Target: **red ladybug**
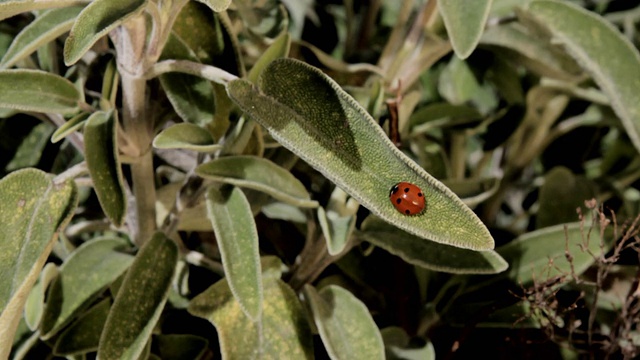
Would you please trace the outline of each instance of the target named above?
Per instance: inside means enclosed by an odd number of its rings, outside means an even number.
[[[393,186],[390,191],[389,197],[391,202],[398,211],[406,215],[415,215],[421,213],[425,207],[425,200],[423,192],[418,186],[407,182],[400,182]]]

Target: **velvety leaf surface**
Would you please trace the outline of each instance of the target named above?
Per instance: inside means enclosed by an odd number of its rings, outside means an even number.
[[[305,285],[304,290],[305,298],[309,303],[315,323],[327,351],[332,359],[361,359],[365,360],[380,359],[385,359],[385,351],[381,335],[366,306],[350,292],[338,286],[331,285],[323,288],[318,292],[313,286]]]
[[[30,290],[37,279],[58,234],[70,219],[75,209],[78,199],[77,190],[73,182],[53,183],[53,176],[36,169],[27,169],[14,172],[0,180],[0,216],[0,224],[4,224],[0,236],[0,317],[0,358],[8,358],[15,331],[22,314],[22,309]]]
[[[0,20],[8,18],[21,13],[30,11],[54,8],[65,7],[87,3],[91,0],[50,0],[46,1],[38,0],[6,0],[1,2],[0,3]]]
[[[480,252],[459,248],[424,240],[401,230],[370,215],[363,223],[359,235],[364,239],[377,246],[382,248],[399,257],[411,264],[435,271],[462,274],[492,274],[501,272],[507,269],[508,264],[496,251],[484,251]]]
[[[169,291],[178,259],[178,248],[174,242],[161,233],[156,233],[140,250],[128,271],[112,306],[100,340],[98,351],[98,358],[105,360],[128,359],[134,360],[139,358],[144,351],[148,351],[147,343],[164,307]]]
[[[207,5],[212,10],[216,12],[220,12],[226,10],[229,6],[231,2],[231,0],[196,0],[202,3]]]
[[[196,167],[196,173],[204,178],[264,192],[281,201],[300,207],[317,207],[317,202],[311,199],[304,185],[287,170],[264,158],[253,156],[230,156],[219,158]]]
[[[410,338],[402,328],[396,327],[389,327],[381,330],[381,333],[385,346],[386,359],[391,360],[435,360],[436,356],[434,347],[432,343],[428,341],[422,346],[418,346],[410,343]]]
[[[121,167],[117,152],[116,121],[113,112],[98,111],[92,114],[88,119],[84,128],[85,152],[87,166],[93,182],[95,191],[102,208],[109,219],[117,226],[121,225],[126,212],[126,196],[124,191]]]
[[[70,119],[58,128],[54,132],[51,137],[51,142],[54,143],[58,142],[71,133],[79,129],[83,126],[85,122],[91,114],[89,113],[82,113],[77,115]]]
[[[318,70],[298,61],[289,59],[278,59],[271,63],[263,72],[260,79],[260,91],[247,80],[236,80],[229,83],[228,91],[232,99],[248,114],[267,129],[276,140],[302,158],[379,217],[409,232],[434,241],[465,248],[484,250],[493,248],[493,239],[486,228],[472,211],[462,203],[458,197],[396,148],[374,120],[348,95],[332,80]],[[415,184],[424,191],[426,203],[425,211],[415,216],[407,216],[397,211],[389,200],[389,190],[401,180]]]
[[[595,261],[593,257],[587,250],[596,255],[600,255],[601,243],[599,229],[595,228],[590,231],[588,226],[581,227],[581,223],[571,223],[565,225],[558,225],[545,228],[524,234],[508,244],[501,247],[496,250],[509,264],[509,270],[506,275],[518,283],[527,284],[534,280],[543,281],[547,278],[557,275],[570,275],[571,267],[565,256],[566,250],[571,254],[575,274],[579,275],[587,269]],[[604,247],[605,252],[610,248],[612,241],[610,232],[605,232]]]
[[[264,295],[262,316],[255,322],[250,320],[232,294],[227,282],[223,279],[210,287],[191,301],[188,311],[192,314],[210,321],[216,328],[220,344],[222,358],[229,360],[260,359],[281,359],[284,353],[291,359],[313,359],[313,346],[311,333],[302,306],[295,293],[290,287],[275,276],[263,275]]]
[[[581,66],[585,68],[608,97],[614,110],[622,122],[629,137],[640,152],[640,80],[640,53],[613,25],[595,13],[568,2],[538,0],[531,3],[528,9],[534,16],[551,30],[554,39],[563,44],[569,54],[573,56]]]
[[[70,33],[65,42],[64,51],[65,64],[69,66],[77,62],[93,45],[96,41],[130,17],[135,15],[144,8],[147,0],[94,0],[87,6],[82,11],[71,29]]]
[[[39,279],[33,287],[29,295],[25,304],[24,317],[26,323],[33,332],[39,327],[44,310],[46,290],[53,279],[59,275],[58,267],[52,263],[47,263],[40,274]]]
[[[29,167],[34,167],[38,165],[43,154],[43,151],[49,142],[49,138],[54,129],[54,127],[49,123],[44,122],[35,126],[25,138],[24,138],[10,162],[6,165],[5,170],[9,172],[19,169]]]
[[[214,116],[216,101],[214,97],[214,90],[211,82],[200,77],[193,75],[181,73],[166,73],[159,76],[163,88],[166,92],[168,98],[177,114],[185,121],[193,124],[202,125],[211,122]],[[169,38],[163,50],[161,60],[169,59],[184,60],[188,60],[196,62],[200,61],[194,50],[190,48],[186,42],[176,33],[172,33]],[[186,21],[182,12],[177,21]]]
[[[334,211],[325,211],[323,207],[318,207],[318,221],[326,241],[329,254],[334,255],[341,253],[346,245],[355,225],[355,216],[342,216]]]
[[[219,248],[226,278],[233,294],[247,316],[254,321],[259,320],[262,309],[263,293],[262,289],[258,237],[257,230],[249,204],[241,189],[234,187],[226,187],[220,190],[212,185],[207,192],[207,207],[208,215],[211,221]]]
[[[70,30],[74,22],[75,18],[83,8],[75,6],[66,8],[49,10],[39,16],[22,30],[15,38],[10,47],[0,61],[0,69],[5,69],[10,67],[42,46]]]
[[[438,5],[454,50],[457,56],[464,59],[472,53],[476,46],[480,38],[492,5],[493,0],[476,0],[472,1],[462,0],[438,0]]]
[[[83,314],[57,337],[53,350],[56,355],[72,355],[85,353],[97,350],[101,334],[109,313],[111,300],[108,298],[101,301]]]
[[[264,53],[259,58],[248,73],[247,77],[252,83],[257,83],[259,77],[262,72],[273,60],[286,57],[289,53],[291,44],[291,37],[288,32],[284,32],[279,35]]]
[[[222,146],[215,143],[213,138],[210,132],[197,125],[188,123],[178,123],[180,124],[175,124],[165,129],[156,136],[153,142],[154,147],[162,149],[168,149],[181,148],[195,151],[206,152],[212,152],[221,148]]]
[[[83,310],[99,291],[106,288],[110,284],[127,269],[133,260],[133,256],[117,251],[126,248],[126,243],[122,239],[104,238],[87,242],[80,246],[63,264],[60,268],[60,273],[51,285],[41,327],[41,337],[46,340],[56,334],[77,315],[77,312]]]
[[[30,111],[48,113],[55,113],[68,114],[77,111],[78,105],[83,100],[82,95],[72,83],[66,79],[60,76],[42,71],[36,70],[17,69],[15,70],[4,70],[0,71],[0,107],[24,111]],[[20,87],[15,85],[20,83]]]

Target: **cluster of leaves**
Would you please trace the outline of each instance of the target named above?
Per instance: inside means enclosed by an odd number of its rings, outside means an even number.
[[[333,2],[221,0],[0,0],[0,267],[0,358],[198,359],[203,358],[378,358],[427,359],[456,350],[462,357],[526,329],[525,343],[546,331],[558,344],[539,351],[573,357],[581,352],[634,357],[639,346],[637,296],[638,241],[634,223],[621,236],[590,198],[627,220],[639,213],[640,63],[638,28],[640,9],[625,1],[475,0]],[[415,216],[403,215],[389,200],[389,189],[402,180],[419,186],[425,195],[426,208]],[[517,342],[506,351],[536,351]],[[483,326],[497,329],[482,336],[470,330]],[[616,278],[625,290],[607,284]]]

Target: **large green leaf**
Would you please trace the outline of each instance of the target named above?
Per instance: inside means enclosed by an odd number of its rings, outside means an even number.
[[[165,129],[156,136],[153,141],[153,146],[162,149],[168,149],[181,148],[195,151],[206,152],[212,152],[222,148],[222,145],[216,144],[210,132],[207,130],[197,125],[189,123],[179,123],[171,126]]]
[[[64,7],[88,3],[91,0],[50,0],[46,1],[38,0],[7,0],[0,2],[0,20],[5,19],[24,12],[46,9]]]
[[[494,251],[486,251],[480,252],[459,248],[424,240],[394,227],[370,215],[362,224],[359,236],[375,245],[384,249],[410,263],[430,270],[460,274],[492,274],[501,272],[507,269],[508,265],[506,261]]]
[[[8,357],[25,301],[45,262],[59,233],[70,219],[75,209],[78,199],[77,190],[73,182],[56,183],[51,175],[35,169],[26,169],[11,173],[0,181],[0,223],[2,227],[0,234],[0,313],[0,360]]]
[[[110,299],[106,298],[94,306],[83,314],[60,334],[56,339],[53,351],[55,355],[69,355],[86,353],[97,350],[101,333],[109,313],[110,307]]]
[[[491,8],[493,0],[476,0],[472,1],[464,0],[438,0],[438,5],[454,50],[457,56],[463,59],[469,56],[473,51],[478,43]]]
[[[92,301],[99,292],[110,284],[127,269],[133,260],[132,256],[118,251],[118,249],[126,249],[126,242],[116,238],[105,238],[88,242],[79,247],[64,263],[60,268],[60,274],[51,284],[41,326],[41,338],[47,339],[55,335]]]
[[[196,168],[196,173],[205,178],[234,185],[264,192],[281,201],[300,207],[318,207],[317,201],[311,200],[305,186],[287,170],[264,158],[252,156],[229,156],[216,159],[210,162],[201,165]]]
[[[65,64],[69,66],[77,62],[91,47],[95,42],[114,28],[129,18],[136,15],[143,9],[146,4],[146,0],[94,0],[87,6],[82,11],[75,22],[65,43],[64,50],[64,56]]]
[[[29,167],[34,167],[38,165],[43,154],[43,151],[49,143],[49,138],[55,128],[49,123],[44,122],[35,126],[30,132],[22,141],[17,149],[15,154],[9,163],[6,165],[5,170],[9,172],[19,169]]]
[[[579,223],[569,223],[571,224],[553,226],[527,233],[496,250],[509,264],[509,269],[506,275],[517,283],[528,284],[534,280],[541,281],[556,275],[570,275],[572,268],[576,275],[583,273],[595,260],[594,255],[599,256],[602,248],[605,254],[612,245],[612,240],[610,231],[605,231],[604,239],[600,239],[600,230],[596,228],[590,229],[588,225],[583,225]],[[567,252],[571,255],[572,265],[566,258]]]
[[[82,95],[74,85],[66,79],[54,74],[36,70],[30,70],[21,69],[17,70],[4,70],[0,71],[0,108],[6,108],[24,111],[32,111],[36,112],[69,114],[77,111],[79,102],[83,101]]]
[[[547,1],[538,0],[531,3],[528,9],[534,16],[551,30],[553,38],[565,46],[567,52],[571,55],[589,72],[596,82],[608,97],[614,110],[621,120],[629,137],[640,152],[640,80],[640,53],[613,25],[598,15],[569,2]]]
[[[93,181],[95,191],[103,210],[109,219],[117,226],[121,225],[126,212],[126,200],[123,183],[122,172],[117,152],[116,128],[117,124],[113,111],[99,111],[92,114],[88,119],[84,128],[85,154],[87,166]]]
[[[202,125],[209,123],[213,120],[216,106],[213,86],[210,81],[194,75],[173,72],[160,75],[159,78],[163,88],[176,113],[185,121],[193,124]],[[172,33],[169,37],[160,59],[163,60],[167,59],[188,60],[195,62],[199,62],[198,56],[179,35]],[[181,14],[177,21],[183,20],[183,15]]]
[[[24,319],[30,330],[34,331],[39,327],[44,311],[46,291],[49,285],[59,273],[58,268],[54,263],[47,263],[40,274],[39,279],[33,287],[29,295],[25,304]]]
[[[478,250],[493,249],[494,242],[487,229],[472,211],[461,202],[459,198],[395,147],[378,125],[361,107],[332,80],[318,70],[299,61],[288,59],[274,60],[261,74],[259,90],[247,80],[235,80],[229,83],[228,91],[232,99],[252,118],[268,129],[275,139],[313,166],[379,217],[413,234],[438,242],[460,247]],[[397,183],[402,181],[413,183],[420,187],[425,195],[426,205],[425,211],[415,216],[407,216],[397,211],[389,200],[389,191]]]
[[[585,200],[591,200],[595,194],[594,191],[594,186],[589,180],[582,176],[575,176],[569,169],[562,167],[555,167],[545,175],[543,186],[540,188],[538,213],[536,219],[536,227],[537,229],[559,224],[572,222],[578,219],[577,208],[582,208],[583,214],[588,212],[584,204]]]
[[[128,271],[118,292],[101,336],[98,351],[98,358],[105,360],[128,359],[135,360],[144,352],[152,331],[159,318],[167,298],[178,260],[178,248],[174,242],[161,233],[156,233],[140,250]]]
[[[221,280],[194,298],[189,305],[188,311],[195,316],[209,320],[216,328],[220,345],[220,351],[223,359],[232,360],[257,359],[281,359],[284,355],[291,359],[313,359],[312,338],[305,314],[299,299],[293,290],[276,276],[263,274],[264,296],[262,316],[255,322],[248,318],[238,302],[234,298],[226,280]]]
[[[70,30],[74,22],[75,17],[80,13],[83,7],[70,7],[66,8],[49,10],[38,17],[21,31],[16,37],[0,62],[0,69],[5,69],[10,67],[25,57],[29,55],[45,44]]]
[[[289,33],[285,31],[275,39],[273,43],[269,47],[259,58],[251,69],[247,76],[247,79],[255,83],[257,82],[261,73],[273,60],[286,57],[289,53],[291,44],[291,37]]]
[[[216,12],[220,12],[226,10],[229,6],[231,2],[231,0],[196,0],[202,3],[207,5],[212,10]]]
[[[250,319],[257,321],[261,315],[263,294],[261,279],[261,273],[258,242],[258,234],[249,204],[241,189],[234,187],[228,187],[218,190],[214,185],[207,190],[207,205],[208,215],[212,224],[221,255],[226,278],[233,294],[243,310]]]
[[[348,291],[338,286],[330,285],[318,291],[310,285],[305,285],[304,290],[305,298],[310,306],[314,321],[327,351],[332,359],[357,359],[368,360],[385,358],[385,350],[381,335],[366,306],[352,294]]]

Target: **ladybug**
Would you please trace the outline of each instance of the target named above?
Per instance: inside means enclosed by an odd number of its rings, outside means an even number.
[[[390,200],[396,209],[403,214],[408,215],[415,215],[421,213],[425,207],[425,199],[422,190],[416,185],[406,182],[399,182],[391,188],[389,195]]]

